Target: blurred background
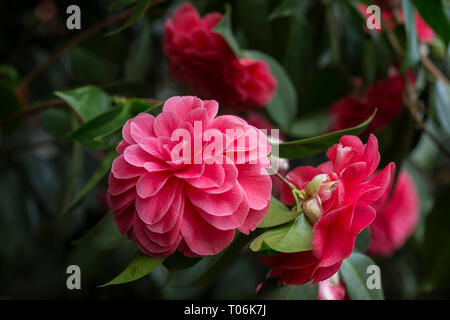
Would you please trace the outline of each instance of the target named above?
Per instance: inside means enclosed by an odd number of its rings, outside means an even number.
[[[144,298],[165,299],[199,298],[230,299],[256,298],[256,286],[264,279],[267,269],[258,263],[250,251],[245,251],[227,266],[213,282],[194,287],[185,285],[203,273],[208,263],[205,259],[184,271],[167,265],[158,267],[151,275],[133,283],[103,288],[96,288],[111,279],[127,266],[138,249],[115,230],[113,219],[108,218],[107,181],[104,177],[69,211],[64,209],[72,204],[107,156],[107,151],[88,148],[66,135],[77,126],[77,118],[54,93],[93,84],[115,99],[129,97],[162,100],[174,95],[187,94],[187,88],[171,79],[161,45],[165,20],[182,1],[162,1],[145,12],[127,28],[110,35],[105,35],[123,26],[136,1],[128,0],[59,1],[53,0],[18,0],[0,2],[0,118],[1,122],[0,153],[0,299]],[[350,95],[358,96],[373,84],[388,77],[392,70],[402,68],[390,36],[395,35],[400,47],[410,49],[403,25],[393,28],[392,33],[368,31],[357,1],[309,0],[291,1],[285,10],[279,10],[282,0],[254,0],[238,1],[198,0],[192,2],[202,15],[212,11],[224,12],[225,3],[231,4],[234,35],[242,48],[262,51],[276,59],[285,69],[297,93],[296,117],[283,124],[264,108],[257,111],[276,127],[282,127],[286,139],[310,137],[333,130],[329,110],[334,103]],[[427,8],[435,18],[433,40],[418,44],[428,59],[409,65],[415,76],[415,90],[420,108],[419,124],[407,109],[376,133],[379,140],[382,165],[392,161],[408,171],[414,180],[420,202],[420,219],[408,242],[389,257],[373,259],[380,265],[386,299],[450,298],[450,159],[442,148],[450,149],[450,101],[448,83],[442,88],[429,68],[429,62],[447,79],[450,74],[449,20],[450,14],[449,0],[436,1]],[[67,290],[67,266],[80,265],[82,276],[82,290]],[[81,8],[81,30],[68,30],[66,7],[75,3]],[[322,154],[290,163],[291,168],[301,165],[315,165],[327,159]],[[423,1],[412,1],[425,19],[430,13],[421,13]],[[421,122],[432,135],[424,134]],[[379,1],[383,10],[389,1]],[[367,5],[371,1],[359,1]]]

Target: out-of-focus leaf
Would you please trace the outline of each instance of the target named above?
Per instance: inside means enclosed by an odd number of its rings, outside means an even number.
[[[438,119],[443,129],[450,135],[450,87],[441,80],[437,79],[433,87],[430,99],[431,99],[431,104],[434,108]]]
[[[59,97],[70,105],[79,115],[84,121],[88,121],[103,113],[108,110],[111,106],[112,100],[111,96],[98,87],[91,85],[65,91],[56,91],[55,95]]]
[[[117,154],[113,151],[110,151],[105,157],[103,161],[99,167],[94,173],[86,184],[76,197],[64,210],[64,214],[68,213],[75,209],[77,205],[81,203],[90,190],[108,173],[111,167],[113,161]]]
[[[368,274],[368,266],[376,266],[375,262],[368,257],[360,253],[353,253],[351,256],[343,261],[340,271],[345,283],[347,292],[349,296],[352,300],[384,300],[383,289],[369,289],[367,285],[369,276],[374,276],[371,270]],[[380,280],[380,286],[381,284],[381,278]]]
[[[92,119],[68,134],[69,137],[78,141],[89,148],[101,149],[110,146],[106,143],[102,143],[95,139],[97,137],[107,135],[119,129],[124,125],[126,121],[132,117],[129,105],[125,105],[116,107]]]
[[[304,214],[301,214],[292,221],[280,226],[275,227],[267,230],[253,241],[250,246],[251,250],[256,252],[259,251],[272,249],[279,252],[287,253],[304,251],[312,249],[312,228],[310,223]]]
[[[423,256],[427,270],[426,286],[433,288],[450,288],[450,275],[448,271],[448,266],[450,259],[450,240],[448,231],[448,227],[450,224],[450,202],[448,198],[450,190],[450,186],[442,189],[437,198],[432,211],[426,218],[425,231],[425,240],[423,244]]]
[[[292,159],[297,159],[310,156],[325,151],[336,143],[338,143],[340,138],[345,135],[359,135],[365,130],[375,115],[376,111],[364,122],[354,127],[311,138],[297,140],[286,142],[279,144],[279,156],[283,158]]]
[[[150,23],[145,19],[141,19],[140,30],[141,34],[136,44],[132,47],[126,62],[125,65],[125,79],[130,81],[134,81],[143,80],[145,76],[149,69],[150,62],[152,61],[152,36]]]
[[[271,20],[282,17],[286,17],[295,15],[300,11],[300,7],[301,1],[295,0],[284,0],[279,4],[271,14],[269,17],[270,21]]]
[[[241,233],[237,233],[232,243],[224,250],[220,253],[212,257],[211,257],[205,272],[193,281],[181,287],[192,286],[197,286],[209,283],[218,277],[219,277],[223,270],[239,255],[241,251],[251,240],[254,235],[246,236]]]
[[[114,220],[114,216],[112,213],[108,213],[91,229],[83,236],[79,239],[72,242],[73,245],[87,247],[99,250],[110,250],[116,248],[120,244],[126,241],[126,237],[123,235],[121,235],[116,226]]]
[[[330,120],[327,114],[323,113],[318,113],[320,114],[315,114],[310,116],[306,116],[295,122],[291,127],[288,133],[294,137],[302,138],[314,136],[322,134],[330,129]]]
[[[260,59],[266,61],[270,68],[272,75],[277,79],[277,90],[273,98],[268,104],[266,108],[269,115],[283,130],[289,128],[296,116],[297,112],[297,93],[289,77],[281,65],[273,58],[261,52],[253,50],[245,50],[243,54],[246,57],[256,59]]]
[[[318,285],[313,286],[309,283],[304,285],[297,286],[297,285],[277,285],[277,279],[266,279],[258,293],[257,298],[264,300],[317,300],[318,296]]]
[[[426,0],[412,0],[418,10],[421,16],[432,29],[441,37],[444,42],[448,43],[450,40],[450,24],[448,19],[445,14],[442,2],[439,0],[432,1]]]
[[[21,104],[13,88],[5,82],[0,80],[0,101],[1,105],[0,112],[0,119],[15,111],[17,111],[21,106]]]
[[[300,105],[300,109],[303,115],[310,112],[317,112],[318,109],[327,108],[335,101],[348,93],[350,85],[348,77],[338,69],[334,67],[328,67],[318,71],[308,83],[304,91]]]
[[[371,234],[369,228],[365,228],[358,234],[355,243],[355,248],[358,252],[365,253],[369,247],[371,240]]]
[[[288,73],[296,87],[300,86],[306,78],[312,61],[313,51],[313,46],[311,46],[312,38],[312,33],[311,26],[305,15],[298,9],[296,14],[291,16],[290,19],[289,33],[287,41],[287,45],[283,62],[285,69]]]
[[[144,15],[148,5],[150,4],[151,0],[138,0],[138,1],[132,13],[125,23],[122,26],[115,30],[106,34],[106,36],[109,36],[117,33],[122,31],[130,26],[137,21],[140,17]]]
[[[42,125],[46,131],[52,135],[57,138],[63,138],[68,132],[72,130],[71,120],[71,115],[69,111],[65,109],[57,108],[52,108],[41,113],[41,121]]]
[[[116,0],[109,5],[108,8],[109,11],[117,11],[123,9],[136,2],[138,1],[136,0]]]
[[[126,269],[113,279],[107,283],[98,287],[105,287],[105,286],[121,284],[131,282],[141,278],[149,274],[161,264],[164,260],[164,258],[158,258],[147,256],[142,254],[138,254],[134,260],[128,265]]]
[[[235,54],[238,58],[241,54],[240,49],[238,43],[234,37],[232,30],[231,21],[231,7],[230,5],[226,5],[226,10],[221,20],[212,30],[214,32],[219,34],[223,37]]]
[[[282,203],[278,200],[272,196],[269,210],[263,221],[259,224],[258,228],[264,228],[271,227],[283,224],[292,220],[296,218],[300,213],[295,211],[292,211],[288,208]]]
[[[402,0],[402,6],[405,22],[405,28],[407,40],[406,49],[406,54],[404,62],[402,68],[405,69],[413,66],[418,63],[420,59],[420,55],[417,35],[415,17],[415,12],[414,7],[411,0]]]
[[[175,253],[168,257],[164,262],[164,266],[168,268],[170,271],[174,271],[183,270],[191,267],[200,261],[202,259],[199,257],[193,257],[195,258],[186,257],[182,254],[178,252],[175,252]]]

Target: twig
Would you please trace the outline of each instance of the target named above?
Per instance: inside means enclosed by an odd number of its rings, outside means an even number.
[[[297,190],[296,186],[290,182],[288,180],[278,173],[275,173],[275,176],[278,178],[287,186],[293,191],[293,190]]]
[[[15,121],[16,120],[33,115],[41,111],[51,108],[59,106],[63,106],[68,107],[63,100],[59,99],[52,99],[39,103],[38,103],[30,107],[25,107],[3,119],[1,122],[2,124]]]
[[[30,82],[50,65],[54,62],[66,51],[70,49],[104,29],[109,26],[124,19],[130,15],[134,11],[135,7],[134,5],[133,7],[125,11],[119,13],[102,21],[76,36],[56,51],[43,62],[33,69],[30,73],[26,75],[18,86],[18,91],[28,86]],[[166,0],[154,0],[147,6],[146,10],[156,5],[165,1]]]
[[[448,85],[450,85],[450,83],[448,79],[433,63],[425,53],[421,50],[420,54],[421,58],[421,61],[424,66],[435,78],[440,79]]]
[[[450,158],[450,152],[428,128],[425,124],[421,117],[419,117],[418,112],[418,104],[416,95],[414,91],[414,88],[408,76],[405,73],[404,77],[406,98],[405,96],[405,103],[413,118],[415,122],[422,131],[429,136],[429,137],[440,150],[442,152],[448,157]]]

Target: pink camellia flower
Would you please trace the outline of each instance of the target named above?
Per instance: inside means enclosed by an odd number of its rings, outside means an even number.
[[[389,185],[395,166],[392,162],[379,173],[375,174],[380,160],[377,140],[374,135],[370,135],[367,144],[363,145],[360,139],[354,136],[345,136],[340,139],[340,143],[335,145],[328,150],[327,155],[330,160],[316,168],[308,166],[299,167],[290,172],[286,178],[300,190],[304,190],[305,199],[301,202],[303,211],[313,224],[312,250],[295,253],[283,253],[261,258],[262,263],[272,267],[268,277],[276,277],[280,276],[279,283],[301,285],[313,280],[313,284],[327,279],[337,272],[343,262],[353,251],[356,236],[374,220],[376,213],[371,205],[381,197]],[[283,185],[281,192],[281,201],[287,204],[294,204],[294,199],[289,188]]]
[[[318,300],[345,300],[347,299],[345,286],[339,278],[338,272],[330,278],[323,281],[319,282],[318,287]]]
[[[399,175],[394,190],[390,199],[392,185],[387,189],[385,193],[373,206],[378,213],[374,221],[370,226],[371,236],[371,242],[368,251],[371,256],[383,256],[387,257],[393,254],[393,252],[403,246],[407,239],[409,238],[418,222],[420,205],[418,195],[413,180],[407,171],[402,171]]]
[[[221,105],[231,109],[246,110],[264,106],[270,101],[276,90],[276,80],[271,74],[267,62],[246,58],[237,58],[222,36],[212,31],[222,18],[221,13],[210,13],[202,19],[194,7],[188,3],[183,3],[175,12],[172,20],[167,20],[165,26],[164,51],[169,63],[171,74],[176,80],[186,84],[192,93],[204,99],[215,99],[220,101]]]
[[[436,36],[432,28],[427,24],[426,23],[420,15],[421,14],[417,13],[415,15],[415,19],[418,39],[423,43],[428,43],[434,40]]]
[[[330,109],[329,114],[333,130],[340,130],[358,125],[369,118],[376,107],[377,113],[365,132],[375,132],[382,129],[402,113],[404,106],[403,100],[404,80],[402,75],[394,74],[389,77],[378,81],[368,88],[365,99],[353,97],[344,97],[333,104]],[[411,72],[409,75],[412,81],[415,81]]]
[[[109,190],[110,203],[119,232],[125,233],[137,243],[142,252],[150,256],[163,257],[170,255],[177,249],[187,256],[203,256],[216,254],[229,245],[235,234],[235,229],[247,234],[256,228],[268,211],[271,193],[271,179],[264,169],[270,166],[267,155],[270,151],[270,145],[264,135],[257,129],[238,117],[225,115],[217,117],[218,103],[212,100],[206,101],[190,96],[170,98],[166,101],[161,112],[157,117],[143,113],[127,121],[122,130],[123,140],[117,147],[118,156],[113,163],[109,179]],[[258,145],[251,144],[248,139],[249,133],[258,134]],[[192,135],[187,138],[179,133]]]

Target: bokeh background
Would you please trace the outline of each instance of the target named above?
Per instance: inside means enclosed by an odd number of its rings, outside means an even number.
[[[101,226],[96,223],[108,213],[105,177],[92,189],[73,211],[64,212],[102,162],[107,152],[83,147],[66,135],[77,125],[77,119],[53,93],[91,84],[116,97],[138,97],[162,100],[174,95],[187,94],[187,88],[171,79],[161,45],[165,20],[182,1],[163,1],[150,9],[131,26],[109,36],[104,35],[120,27],[126,19],[121,19],[79,41],[76,37],[106,20],[130,9],[134,1],[126,0],[59,1],[55,0],[0,1],[0,115],[1,123],[0,158],[0,299],[140,298],[171,299],[191,298],[236,299],[255,298],[257,285],[263,280],[267,271],[248,249],[229,263],[212,282],[193,287],[185,285],[203,273],[207,265],[207,259],[185,270],[169,270],[171,266],[161,266],[150,275],[134,283],[103,288],[96,287],[111,279],[127,266],[136,251],[135,246],[118,234],[111,219],[103,219]],[[192,2],[202,14],[214,11],[224,12],[226,2],[231,4],[234,35],[242,48],[259,50],[275,58],[286,70],[299,96],[297,116],[283,133],[288,140],[314,136],[331,130],[328,112],[332,104],[343,97],[363,91],[378,80],[385,78],[397,61],[386,33],[368,32],[354,0],[299,0],[297,9],[269,19],[281,0],[254,0],[238,1],[198,0]],[[391,257],[375,259],[381,268],[386,299],[450,298],[450,160],[421,129],[406,110],[377,134],[383,166],[390,161],[407,169],[415,181],[421,205],[419,222],[408,242]],[[450,148],[450,94],[436,96],[433,77],[420,62],[413,67],[423,122],[444,147]],[[434,40],[426,45],[428,58],[447,78],[450,74],[450,47],[442,35],[449,33],[450,1],[428,0],[438,3],[444,20]],[[73,264],[80,265],[82,272],[82,290],[68,290],[66,286],[66,267]],[[68,30],[66,8],[73,3],[81,7],[81,30]],[[291,168],[306,164],[316,165],[326,159],[323,154],[291,163]],[[394,30],[404,48],[406,39],[403,25]],[[50,58],[52,62],[40,69],[35,68]],[[264,108],[259,113],[271,119]]]

